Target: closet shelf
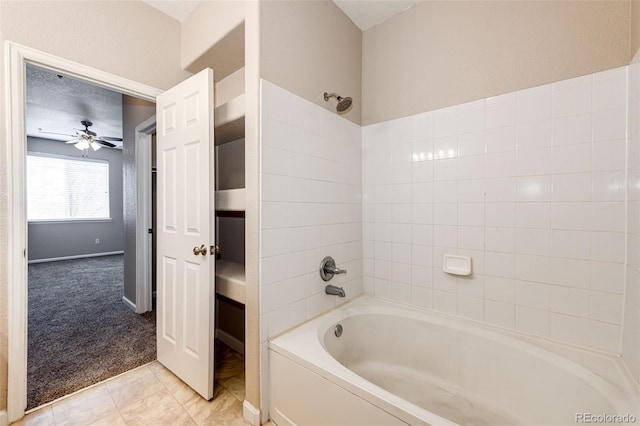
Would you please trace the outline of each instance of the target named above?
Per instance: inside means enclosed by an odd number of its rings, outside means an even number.
[[[215,191],[215,211],[245,211],[245,188],[237,189],[221,190]]]
[[[214,118],[215,133],[215,144],[218,145],[244,138],[245,132],[245,128],[244,124],[245,118],[245,96],[243,94],[219,106],[215,110]]]
[[[216,293],[226,297],[242,304],[245,304],[245,270],[244,265],[237,263],[220,259],[216,261],[216,270],[215,274],[216,278]]]

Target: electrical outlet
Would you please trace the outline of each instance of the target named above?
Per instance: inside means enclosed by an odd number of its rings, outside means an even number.
[[[100,244],[100,239],[98,238],[95,239],[95,244]]]

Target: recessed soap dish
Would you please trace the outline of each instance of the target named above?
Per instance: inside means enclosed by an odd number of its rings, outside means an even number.
[[[472,259],[470,256],[466,256],[449,254],[443,254],[443,266],[442,268],[444,272],[452,275],[463,276],[468,276],[472,274]]]

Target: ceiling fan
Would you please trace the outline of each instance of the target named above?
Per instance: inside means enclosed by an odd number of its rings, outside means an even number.
[[[94,132],[88,129],[94,124],[88,120],[82,120],[81,123],[84,129],[76,129],[76,135],[68,135],[76,138],[65,142],[68,144],[74,144],[74,147],[80,150],[86,150],[91,147],[95,152],[102,147],[106,147],[113,148],[118,146],[108,141],[121,141],[124,139],[115,137],[99,136]],[[40,130],[41,133],[59,134],[61,133],[47,132]]]

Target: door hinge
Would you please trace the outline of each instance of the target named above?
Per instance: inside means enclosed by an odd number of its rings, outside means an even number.
[[[25,257],[26,259],[27,254],[26,253],[26,249],[24,249],[23,252],[23,257]]]
[[[152,228],[149,228],[148,231],[149,234],[152,234],[153,232]]]

